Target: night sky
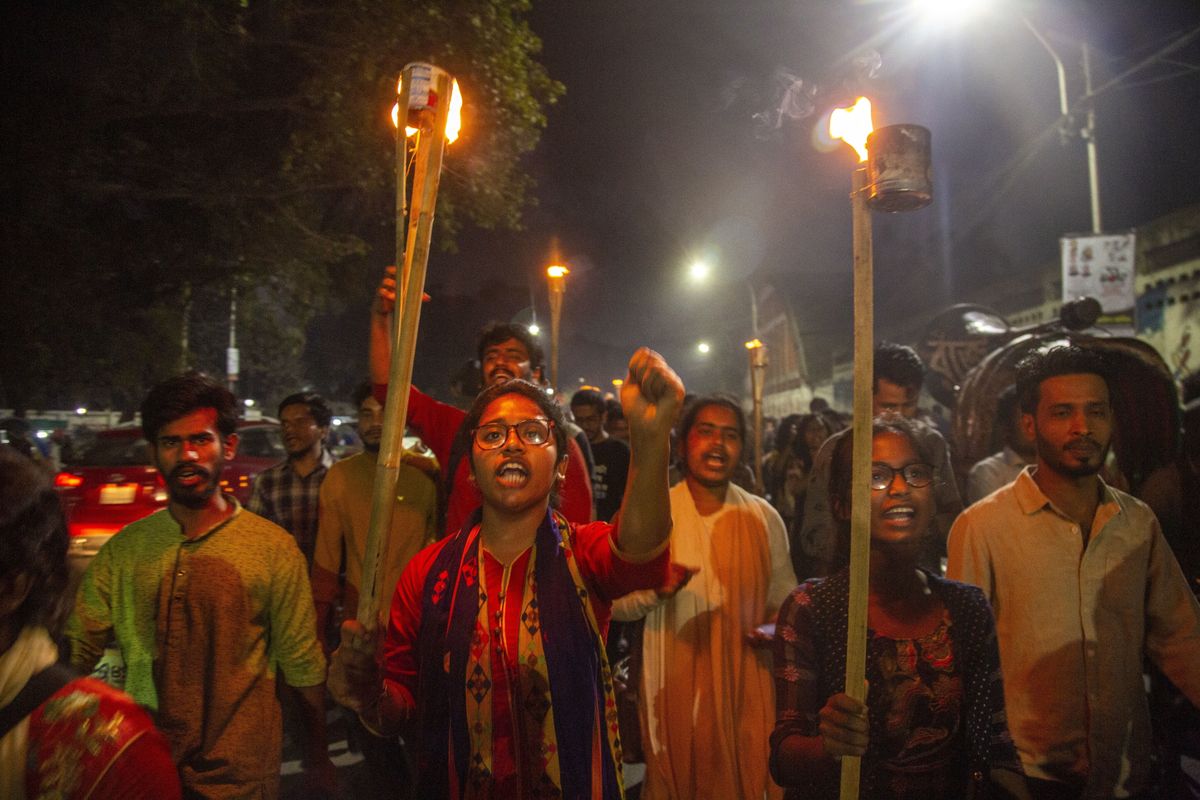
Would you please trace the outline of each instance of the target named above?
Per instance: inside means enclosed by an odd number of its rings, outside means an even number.
[[[875,102],[875,125],[912,122],[932,130],[936,198],[928,210],[876,219],[877,329],[883,333],[904,314],[926,314],[954,302],[987,302],[986,283],[1001,276],[1038,274],[1057,258],[1059,235],[1090,229],[1085,147],[1077,138],[1063,145],[1052,128],[1059,111],[1054,63],[1005,2],[956,27],[935,30],[896,3],[801,0],[733,3],[715,0],[606,1],[588,3],[540,3],[531,14],[551,75],[566,84],[566,94],[549,112],[549,127],[527,166],[538,181],[538,206],[529,212],[523,232],[464,231],[457,254],[433,254],[429,287],[434,296],[459,293],[488,278],[508,286],[492,317],[526,319],[531,291],[543,328],[549,320],[543,271],[555,240],[571,270],[563,322],[562,389],[567,390],[581,378],[607,387],[637,344],[660,349],[694,389],[740,388],[742,377],[729,368],[750,331],[747,281],[774,284],[794,303],[807,346],[848,350],[851,319],[849,180],[856,159],[847,147],[820,153],[812,138],[828,111],[864,92]],[[1162,63],[1142,71],[1096,100],[1104,229],[1124,230],[1200,199],[1200,165],[1194,139],[1200,103],[1200,36]],[[1048,2],[1021,5],[1064,57],[1073,98],[1083,93],[1078,42],[1085,38],[1093,47],[1093,85],[1098,87],[1200,24],[1200,6],[1188,0],[1142,2]],[[686,281],[686,266],[700,256],[721,276],[701,290]],[[694,351],[698,340],[711,341],[715,353],[703,360]]]

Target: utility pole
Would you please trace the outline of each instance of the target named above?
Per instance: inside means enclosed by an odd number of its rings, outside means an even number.
[[[1080,134],[1086,143],[1088,163],[1092,228],[1092,232],[1098,234],[1102,232],[1102,228],[1095,119],[1095,103],[1092,97],[1092,79],[1090,49],[1086,42],[1082,44],[1082,67],[1084,82],[1085,97],[1087,99],[1086,123]]]
[[[236,341],[237,304],[237,289],[235,284],[231,290],[229,321],[229,344],[227,350],[227,383],[228,389],[236,394],[236,385],[239,378],[239,353]]]
[[[1085,125],[1080,129],[1074,130],[1073,117],[1068,91],[1066,72],[1062,59],[1046,37],[1036,28],[1027,16],[1020,14],[1020,19],[1054,61],[1058,80],[1060,111],[1059,130],[1061,139],[1065,145],[1068,138],[1077,134],[1086,142],[1088,161],[1092,233],[1102,233],[1099,188],[1098,161],[1096,143],[1094,101],[1092,91],[1089,48],[1086,43],[1082,43],[1082,68],[1085,85],[1085,98],[1087,105]]]

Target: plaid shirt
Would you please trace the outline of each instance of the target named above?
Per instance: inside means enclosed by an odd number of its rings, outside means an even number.
[[[268,519],[292,534],[311,568],[318,526],[319,490],[330,466],[334,463],[334,459],[328,450],[323,448],[320,461],[316,468],[306,476],[302,477],[293,470],[290,460],[286,460],[260,473],[256,478],[252,495],[247,507],[252,512]]]

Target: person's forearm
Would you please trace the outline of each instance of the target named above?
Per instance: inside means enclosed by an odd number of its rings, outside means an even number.
[[[672,522],[670,512],[668,473],[670,449],[668,436],[637,436],[631,431],[631,456],[626,488],[621,507],[618,532],[620,549],[623,553],[633,556],[648,554],[660,546],[670,534]]]
[[[811,787],[816,795],[835,790],[840,773],[839,762],[827,755],[820,736],[806,736],[796,733],[782,739],[771,754],[770,765],[771,774],[776,783],[784,787]]]

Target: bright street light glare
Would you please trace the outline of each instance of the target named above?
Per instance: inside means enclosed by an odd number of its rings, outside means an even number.
[[[911,0],[911,7],[924,21],[945,27],[960,25],[979,13],[987,3],[987,0]]]
[[[701,260],[697,260],[692,263],[689,268],[689,277],[696,282],[704,282],[709,276],[712,268],[705,262]]]
[[[710,345],[706,342],[700,342],[697,346],[698,352],[702,354],[708,354],[711,349]]]
[[[81,406],[75,409],[75,413],[78,415],[86,415],[88,412],[88,408]]]
[[[540,326],[535,323],[528,325],[528,330],[531,335],[536,336],[540,335]]]

